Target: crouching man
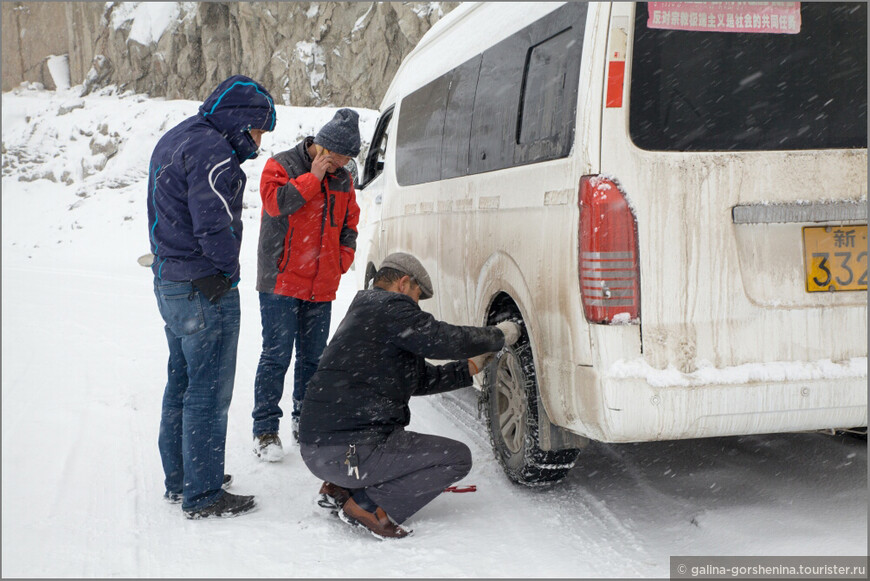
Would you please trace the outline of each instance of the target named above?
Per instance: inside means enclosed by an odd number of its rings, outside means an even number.
[[[407,253],[394,253],[386,257],[374,279],[374,288],[358,292],[325,352],[305,394],[300,419],[300,447],[303,460],[314,475],[324,480],[319,505],[337,511],[340,518],[350,525],[363,527],[379,538],[402,538],[412,532],[401,524],[440,494],[446,487],[466,476],[472,465],[470,449],[464,444],[447,438],[404,430],[410,421],[409,401],[411,396],[436,394],[470,386],[472,377],[496,351],[517,341],[521,329],[512,321],[486,327],[455,326],[441,322],[419,308],[418,301],[434,296],[430,277],[419,261]],[[460,360],[440,366],[428,364],[425,359]]]

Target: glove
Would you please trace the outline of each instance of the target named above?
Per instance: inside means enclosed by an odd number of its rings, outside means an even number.
[[[513,345],[519,339],[521,332],[519,325],[511,321],[504,321],[497,324],[496,327],[500,329],[503,333],[505,338],[505,346]]]
[[[489,352],[468,359],[469,371],[471,375],[475,375],[481,371],[494,357],[495,353]]]
[[[216,274],[194,280],[191,282],[211,303],[215,303],[231,288],[232,284],[229,277],[222,274]]]

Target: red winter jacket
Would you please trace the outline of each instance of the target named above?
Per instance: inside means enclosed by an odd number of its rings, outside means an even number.
[[[320,181],[310,172],[312,160],[307,148],[314,140],[309,136],[292,149],[276,155],[268,160],[261,175],[260,192],[263,204],[258,251],[257,290],[317,302],[334,301],[341,275],[351,267],[355,253],[359,212],[352,180],[348,171],[342,168]]]

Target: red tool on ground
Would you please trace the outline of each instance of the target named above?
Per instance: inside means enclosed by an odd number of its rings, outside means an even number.
[[[466,492],[475,492],[477,489],[476,485],[469,485],[463,487],[453,486],[447,487],[443,492],[465,493]]]

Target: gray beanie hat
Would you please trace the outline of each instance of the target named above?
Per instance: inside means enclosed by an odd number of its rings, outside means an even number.
[[[340,155],[355,157],[359,154],[361,145],[358,123],[359,116],[357,112],[347,108],[343,108],[338,110],[332,120],[322,127],[315,137],[314,143]]]
[[[433,295],[433,290],[430,278],[426,270],[416,257],[410,254],[402,252],[395,252],[387,256],[380,265],[381,268],[390,268],[412,277],[420,287],[421,291],[420,299],[430,299]]]

